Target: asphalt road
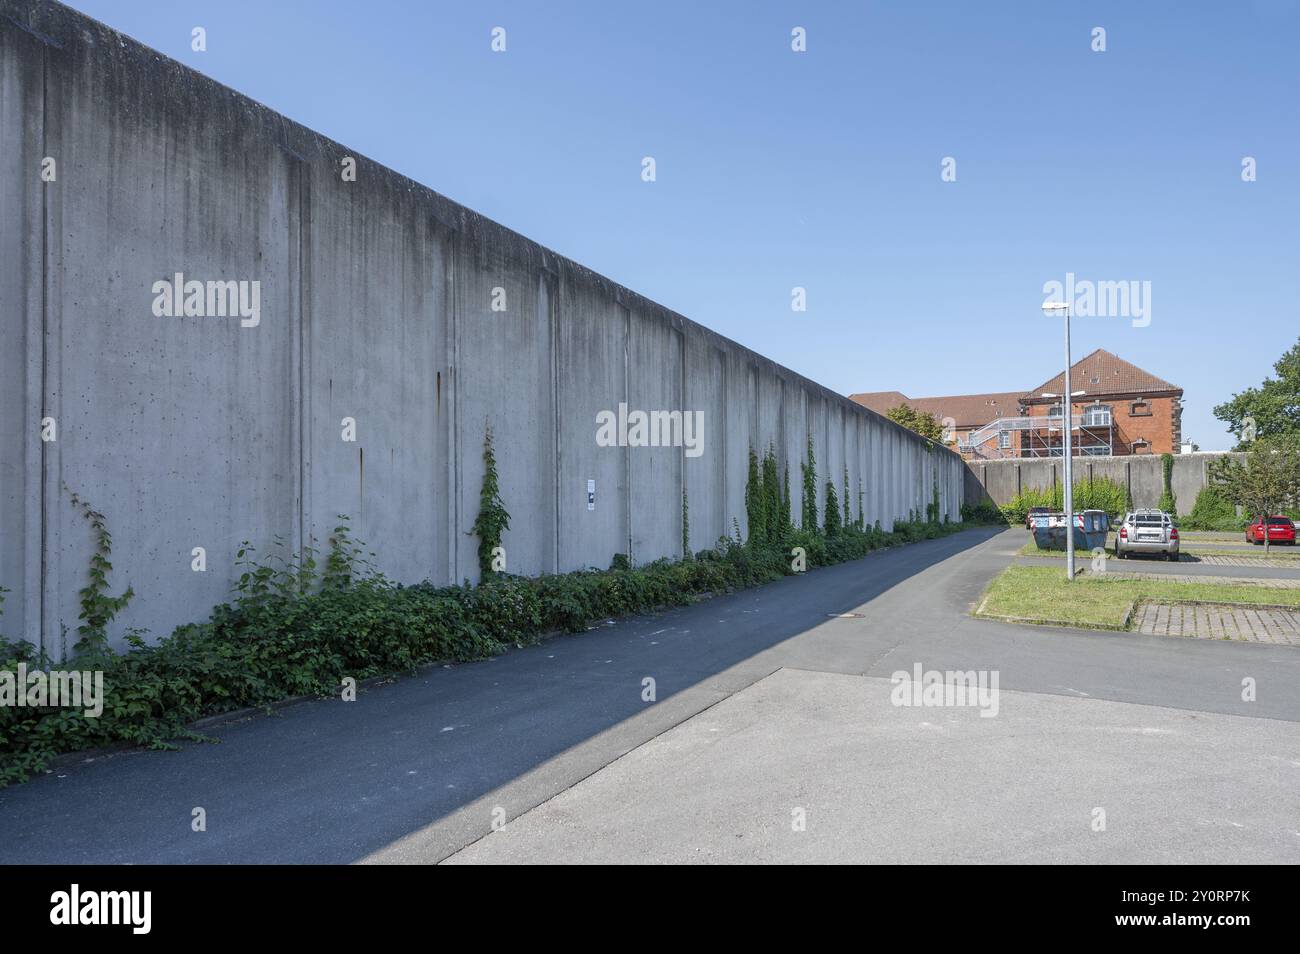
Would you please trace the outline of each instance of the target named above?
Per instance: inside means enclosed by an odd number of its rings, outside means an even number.
[[[1286,647],[1007,625],[966,615],[990,579],[1016,557],[1024,531],[972,530],[653,616],[621,621],[488,661],[431,671],[364,692],[356,702],[314,701],[217,729],[221,742],[170,752],[131,752],[77,765],[0,792],[0,862],[332,862],[744,860],[1058,860],[1300,860],[1300,733],[1300,651]],[[888,704],[889,675],[918,663],[928,670],[997,670],[1003,697],[998,717],[983,718],[970,708],[904,708]],[[195,807],[206,810],[206,832],[190,830]],[[1257,702],[1241,700],[1246,677],[1256,680]],[[1107,831],[1093,831],[1096,808],[1107,811]],[[806,811],[806,830],[792,831],[793,810]],[[646,677],[655,679],[656,701],[643,700]]]

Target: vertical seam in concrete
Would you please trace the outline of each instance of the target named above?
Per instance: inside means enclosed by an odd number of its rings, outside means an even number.
[[[559,348],[560,342],[559,316],[560,310],[560,285],[558,281],[552,282],[544,272],[541,281],[548,292],[548,317],[551,353],[551,380],[553,440],[553,506],[554,510],[553,531],[553,550],[552,571],[559,574],[561,566],[562,502],[562,470],[561,415],[560,362]]]
[[[49,272],[48,184],[42,181],[41,190],[41,315],[39,345],[41,355],[40,412],[42,417],[47,416],[48,376]],[[45,652],[50,653],[52,648],[46,642],[49,593],[48,588],[48,540],[49,502],[47,498],[48,468],[48,443],[42,438],[40,442],[40,560],[38,584],[40,596],[38,622],[39,643]],[[48,48],[41,49],[42,65],[41,92],[41,157],[48,155]],[[56,418],[56,436],[59,423]]]
[[[673,331],[678,337],[680,346],[679,350],[680,358],[680,407],[684,429],[686,416],[689,412],[687,405],[687,392],[686,341],[684,328],[678,328]],[[679,486],[680,490],[679,501],[687,500],[686,465],[685,447],[684,442],[679,455]],[[683,558],[688,555],[690,546],[688,526],[683,525],[681,529],[686,531],[684,535]],[[703,440],[703,435],[699,434],[700,439]]]
[[[727,535],[729,531],[726,513],[729,503],[728,465],[729,443],[727,437],[729,429],[729,396],[727,355],[719,349],[713,348],[714,354],[717,358],[720,377],[721,417],[722,425],[719,429],[721,441],[720,491],[718,499],[718,506],[722,523],[721,535]]]
[[[449,510],[449,583],[454,585],[459,578],[459,544],[462,482],[459,454],[460,405],[458,389],[457,373],[459,368],[459,339],[458,328],[459,306],[457,290],[459,286],[458,277],[459,236],[453,236],[449,259],[451,276],[449,302],[449,334],[451,341],[451,359],[448,377],[451,412],[448,416],[449,422],[449,465],[451,469],[451,492],[452,499]]]
[[[630,451],[630,445],[625,443],[623,456],[624,462],[624,497],[627,555],[629,562],[635,562],[633,553],[632,486],[632,473]],[[630,357],[632,333],[631,308],[624,304],[619,304],[624,313],[623,367],[624,371],[624,403],[630,407]]]
[[[298,487],[299,507],[299,551],[311,538],[312,517],[309,497],[310,491],[311,444],[310,437],[311,416],[309,412],[310,390],[310,335],[309,330],[310,312],[311,242],[311,193],[310,168],[304,163],[298,163],[299,182],[298,199],[299,204],[298,225],[298,333],[297,337],[298,359],[298,403],[299,483]]]

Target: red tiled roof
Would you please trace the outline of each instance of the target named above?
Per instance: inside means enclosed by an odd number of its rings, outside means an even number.
[[[884,414],[895,407],[906,404],[917,410],[931,413],[940,424],[947,418],[951,418],[957,428],[978,427],[1000,417],[1018,416],[1021,392],[1001,392],[981,394],[915,398],[909,398],[897,391],[863,393],[851,395],[850,399],[879,413]]]
[[[867,392],[849,395],[849,399],[880,414],[885,414],[895,407],[908,402],[908,398],[899,391],[885,391],[883,392]]]
[[[1098,349],[1071,366],[1071,386],[1073,390],[1084,390],[1087,397],[1103,397],[1108,394],[1177,392],[1181,395],[1182,389],[1134,365],[1103,349]],[[1064,375],[1060,373],[1024,395],[1026,401],[1043,401],[1043,392],[1059,394],[1063,391]]]
[[[999,418],[1020,416],[1020,403],[1042,403],[1048,400],[1041,397],[1044,392],[1060,394],[1063,389],[1063,374],[1058,374],[1047,382],[1026,392],[1008,392],[917,398],[910,398],[898,391],[867,392],[850,395],[851,400],[881,414],[903,404],[930,413],[941,423],[950,417],[958,428],[979,427]],[[1087,397],[1104,397],[1110,394],[1139,394],[1182,393],[1182,389],[1102,349],[1098,349],[1071,366],[1072,389],[1085,391]]]

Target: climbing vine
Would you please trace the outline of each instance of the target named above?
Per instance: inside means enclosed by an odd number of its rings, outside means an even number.
[[[1164,453],[1161,458],[1163,478],[1163,491],[1159,503],[1159,509],[1176,516],[1177,500],[1172,488],[1172,473],[1175,459],[1171,453]]]
[[[489,425],[485,431],[483,458],[484,464],[484,473],[480,496],[479,512],[471,530],[479,538],[478,555],[480,572],[486,579],[499,571],[495,564],[504,531],[509,528],[510,515],[506,509],[500,493],[498,476],[493,444],[493,434]]]
[[[817,512],[817,475],[813,441],[810,435],[807,442],[806,462],[801,463],[802,479],[803,477],[801,528],[815,531],[818,525]]]
[[[824,532],[829,537],[837,535],[841,526],[841,512],[838,504],[835,486],[832,480],[827,480],[825,486]]]
[[[767,536],[767,500],[764,493],[759,461],[752,444],[748,452],[748,465],[745,492],[745,499],[749,539],[765,542]]]
[[[843,491],[841,500],[843,509],[843,527],[850,527],[853,523],[851,509],[849,481],[849,472],[846,464],[843,471]]]
[[[682,551],[683,558],[691,558],[691,553],[689,542],[689,507],[687,490],[683,488],[682,492],[681,515]]]
[[[95,510],[77,494],[68,489],[74,507],[78,507],[89,522],[95,537],[94,550],[90,559],[88,584],[78,591],[81,624],[77,628],[79,638],[73,649],[78,653],[107,650],[108,646],[107,626],[120,611],[125,608],[135,594],[129,585],[123,593],[117,596],[109,595],[108,575],[113,569],[111,561],[112,539],[103,514]]]

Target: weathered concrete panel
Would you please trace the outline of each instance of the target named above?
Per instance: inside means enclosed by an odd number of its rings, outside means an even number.
[[[313,177],[302,230],[304,276],[299,307],[293,308],[303,357],[302,390],[305,399],[303,434],[305,534],[324,544],[341,513],[350,516],[354,534],[364,541],[385,540],[392,543],[375,551],[378,567],[399,579],[418,575],[443,581],[449,578],[446,534],[448,490],[446,469],[439,469],[432,436],[447,427],[437,392],[447,370],[445,278],[447,246],[415,208],[403,203],[401,194],[386,188],[363,189],[329,174]],[[345,418],[356,425],[345,434]]]
[[[477,580],[477,572],[466,573],[467,566],[476,568],[478,539],[469,533],[477,514],[483,475],[483,444],[487,428],[492,429],[502,497],[511,515],[510,528],[502,538],[509,572],[533,574],[555,570],[555,426],[552,389],[552,317],[544,277],[505,258],[503,249],[478,245],[458,235],[455,280],[455,409],[459,458],[457,565],[460,575]],[[594,442],[594,424],[586,436]]]
[[[726,433],[722,425],[725,418],[724,353],[702,335],[688,333],[685,337],[686,370],[684,410],[688,412],[701,411],[705,414],[704,452],[701,456],[684,460],[689,511],[690,549],[695,552],[710,546],[730,530],[726,510],[725,449]]]
[[[681,555],[681,506],[682,472],[685,456],[686,420],[671,415],[682,410],[682,336],[670,324],[637,310],[631,313],[629,409],[650,415],[651,446],[629,447],[628,459],[631,470],[630,503],[632,535],[631,558],[637,563]],[[704,450],[709,436],[708,411],[704,411]],[[678,445],[663,446],[667,438]]]
[[[61,50],[50,50],[45,93],[46,145],[62,172],[47,194],[45,406],[60,423],[58,440],[47,445],[44,645],[57,652],[64,646],[63,632],[75,630],[91,538],[86,519],[71,506],[74,492],[107,516],[114,543],[115,590],[131,584],[136,594],[118,624],[151,628],[200,616],[229,594],[235,550],[244,538],[267,544],[271,532],[296,538],[298,477],[291,292],[295,263],[290,221],[298,200],[298,162],[246,116],[236,99],[211,97],[193,82],[158,89],[159,77],[143,69],[129,51],[89,49],[68,42]],[[260,324],[244,328],[239,317],[157,316],[154,284],[179,274],[191,279],[260,282]],[[190,569],[194,547],[207,550],[207,571]]]
[[[0,386],[0,585],[7,588],[0,631],[14,636],[40,633],[42,538],[42,488],[45,448],[40,425],[44,412],[42,331],[44,318],[44,227],[47,184],[41,180],[41,163],[46,153],[43,114],[45,41],[30,32],[0,29],[0,144],[0,261]]]
[[[560,571],[592,566],[605,567],[615,553],[627,553],[631,545],[628,500],[629,447],[596,446],[597,416],[602,410],[617,413],[619,404],[628,402],[627,377],[629,310],[598,295],[594,289],[566,280],[561,287],[557,342],[560,450]],[[591,511],[587,505],[587,481],[595,481],[595,504]]]

